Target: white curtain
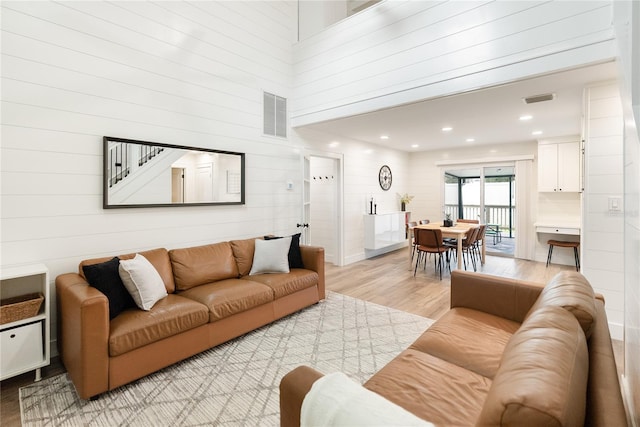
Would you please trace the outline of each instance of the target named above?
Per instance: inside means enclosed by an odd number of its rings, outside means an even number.
[[[515,249],[514,256],[518,258],[532,260],[534,259],[536,238],[533,223],[534,204],[536,199],[536,194],[532,194],[531,188],[533,188],[533,160],[519,160],[515,162],[516,187],[515,191],[516,195],[516,217],[515,221],[516,229]]]

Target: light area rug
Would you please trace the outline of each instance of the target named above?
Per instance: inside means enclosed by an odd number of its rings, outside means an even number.
[[[324,373],[340,371],[362,384],[409,345],[432,324],[433,320],[335,293],[329,292],[326,300],[252,332],[100,396],[93,401],[79,400],[72,384],[65,373],[19,389],[22,422],[24,426],[239,426],[253,425],[279,426],[279,382],[284,375],[299,365],[308,365]]]

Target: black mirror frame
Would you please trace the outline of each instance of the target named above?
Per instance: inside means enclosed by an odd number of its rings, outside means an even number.
[[[186,146],[128,139],[115,137],[103,136],[103,209],[136,208],[165,207],[204,206],[241,205],[245,205],[245,153]],[[109,180],[107,173],[109,167],[108,150],[109,142],[115,142],[128,143],[158,147],[188,150],[193,150],[211,153],[235,155],[240,156],[241,169],[240,171],[241,177],[240,202],[207,202],[185,203],[133,204],[121,204],[117,205],[109,204],[108,196]]]

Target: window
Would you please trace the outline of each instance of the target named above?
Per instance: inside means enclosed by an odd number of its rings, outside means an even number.
[[[287,137],[287,115],[286,98],[280,97],[276,95],[264,92],[263,97],[264,108],[263,129],[264,134],[274,136],[285,138]]]

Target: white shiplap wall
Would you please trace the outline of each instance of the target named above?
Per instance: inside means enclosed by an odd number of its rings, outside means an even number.
[[[409,153],[403,151],[395,150],[355,140],[340,139],[336,140],[335,136],[326,134],[310,129],[294,129],[294,138],[314,152],[338,153],[342,157],[344,174],[342,178],[344,238],[343,255],[345,264],[351,263],[365,259],[364,240],[364,221],[363,216],[367,211],[369,197],[374,197],[378,206],[376,210],[380,213],[400,211],[400,204],[398,193],[408,193]],[[392,188],[388,191],[383,191],[380,187],[378,181],[378,174],[380,167],[385,164],[391,167],[393,178]]]
[[[586,122],[585,149],[585,190],[583,194],[583,233],[581,242],[582,262],[582,271],[596,291],[604,295],[606,303],[605,307],[613,339],[623,340],[623,334],[625,295],[624,290],[624,213],[608,212],[609,197],[616,197],[622,199],[624,192],[623,147],[623,118],[618,83],[609,82],[592,86],[585,90],[585,118]]]
[[[292,124],[297,126],[464,91],[490,86],[540,74],[612,58],[611,3],[607,1],[487,2],[388,1],[382,2],[332,26],[324,31],[296,44],[294,51],[295,97],[292,104]]]
[[[292,75],[292,45],[296,31],[297,10],[293,2],[1,2],[2,26],[1,266],[42,262],[48,266],[52,280],[61,273],[77,270],[80,259],[131,252],[157,247],[174,248],[265,234],[294,232],[300,213],[300,184],[287,191],[286,181],[301,182],[299,152],[290,141],[262,136],[262,90],[290,98]],[[246,152],[246,206],[237,206],[102,210],[102,139],[103,135],[175,144]],[[56,301],[49,301],[54,315]]]
[[[624,202],[625,278],[625,317],[624,321],[625,369],[622,384],[632,425],[636,427],[640,425],[640,362],[637,357],[640,352],[640,264],[638,260],[640,256],[640,82],[638,78],[640,74],[640,2],[615,2],[614,7],[615,26],[621,77],[620,82],[624,121]]]

